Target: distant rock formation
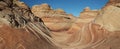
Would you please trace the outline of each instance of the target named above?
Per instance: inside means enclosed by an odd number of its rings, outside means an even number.
[[[88,7],[87,7],[82,11],[90,11],[92,10]]]
[[[41,16],[39,15],[43,16],[46,14],[44,13],[49,13],[51,11],[52,13],[52,11],[51,7],[47,4],[46,3],[41,5],[34,5],[36,6],[32,7],[32,12],[37,16]],[[53,13],[54,13],[54,12],[53,11]]]
[[[51,9],[51,7],[47,4],[42,4],[40,5],[36,5],[31,8],[33,9],[31,9],[34,14],[42,19],[47,27],[52,31],[58,31],[63,30],[67,30],[71,27],[71,23],[75,20],[75,17],[74,16],[70,14],[66,14],[66,12],[64,10],[60,9],[60,8],[55,10]],[[46,6],[46,10],[45,8]]]
[[[37,5],[33,6],[31,10],[32,10],[33,13],[37,16],[41,17],[54,16],[52,17],[57,16],[57,17],[60,16],[64,16],[65,17],[67,15],[65,11],[64,13],[64,10],[60,9],[53,10],[48,4],[44,3],[45,4]]]
[[[76,19],[78,20],[74,22],[81,28],[85,25],[93,21],[99,13],[99,10],[92,10],[88,7],[86,7],[80,14],[80,16]]]
[[[84,11],[80,13],[80,18],[83,19],[95,18],[99,13],[99,11],[97,10],[92,10],[88,7],[87,7],[83,10]]]
[[[63,14],[63,15],[67,13],[62,9],[56,9],[55,12],[57,14]]]

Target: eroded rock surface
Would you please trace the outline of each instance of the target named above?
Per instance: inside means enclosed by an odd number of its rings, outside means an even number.
[[[47,27],[52,31],[61,31],[68,30],[71,26],[71,25],[75,19],[76,18],[72,16],[74,15],[69,14],[65,14],[67,13],[63,11],[65,10],[60,9],[56,9],[56,10],[51,9],[51,7],[47,4],[43,4],[41,5],[36,5],[32,7],[32,11],[34,14],[42,19]]]
[[[43,35],[38,34],[40,33],[44,33],[50,37],[50,35],[48,35],[49,33],[46,28],[41,19],[35,16],[31,13],[31,11],[28,6],[27,6],[22,2],[15,0],[0,0],[0,49],[57,49],[59,48],[53,45],[49,43],[52,43],[47,41],[48,39],[44,37],[42,38]],[[38,33],[37,33],[38,31],[40,32]],[[37,30],[37,32],[36,31],[34,30]],[[39,26],[39,29],[38,28]]]
[[[83,10],[84,11],[80,13],[80,18],[82,19],[86,19],[93,18],[94,19],[99,13],[99,11],[97,10],[92,10],[88,7],[87,7]]]
[[[120,12],[120,8],[117,6],[113,5],[105,6],[106,7],[102,9],[98,11],[99,10],[90,10],[90,8],[86,7],[82,13],[81,11],[81,14],[79,18],[74,17],[72,14],[66,14],[66,12],[64,10],[60,9],[54,10],[47,4],[37,5],[32,7],[32,13],[28,6],[22,2],[20,2],[17,0],[1,0],[0,3],[0,49],[120,49],[120,22],[119,18],[120,18],[119,14]],[[115,0],[110,0],[110,2],[117,1]],[[32,14],[33,13],[35,14]]]
[[[64,49],[119,49],[119,44],[118,44],[120,40],[119,38],[120,36],[116,34],[119,34],[119,26],[120,26],[118,22],[119,22],[119,20],[117,21],[115,20],[119,18],[119,7],[117,6],[111,5],[113,4],[106,3],[110,5],[109,6],[105,6],[105,9],[99,10],[90,10],[90,8],[88,7],[84,9],[81,13],[79,18],[72,19],[74,21],[69,20],[71,19],[66,20],[64,20],[66,19],[61,17],[64,17],[59,15],[63,15],[65,14],[60,14],[54,17],[51,16],[49,12],[49,14],[46,18],[42,18],[47,27],[53,32],[51,34],[53,38],[58,44],[58,46],[62,47]],[[41,17],[40,15],[36,15],[40,17]],[[37,13],[41,14],[39,12],[39,11]],[[67,21],[66,23],[63,21]],[[41,16],[43,17],[45,17],[45,16]],[[69,18],[66,16],[65,16],[65,17]],[[60,18],[55,18],[58,17]],[[68,23],[71,22],[73,23]],[[66,24],[67,22],[67,26]]]
[[[109,0],[109,2],[105,5],[107,6],[111,5],[116,6],[120,6],[120,0]]]

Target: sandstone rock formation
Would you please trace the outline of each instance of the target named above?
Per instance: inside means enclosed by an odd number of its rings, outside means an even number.
[[[84,9],[79,18],[77,18],[70,14],[66,14],[63,9],[54,10],[47,4],[37,5],[32,7],[32,12],[28,6],[22,2],[20,2],[17,0],[1,0],[0,3],[0,49],[120,49],[120,25],[119,21],[120,22],[119,18],[120,18],[119,14],[120,12],[120,7],[112,5],[106,6],[104,7],[106,8],[99,11],[90,10],[88,7]],[[32,14],[33,13],[35,14]]]
[[[44,18],[46,19],[42,18],[46,25],[52,32],[51,34],[53,38],[58,44],[58,46],[62,47],[64,49],[119,49],[119,44],[118,44],[120,40],[119,38],[120,36],[116,34],[119,34],[119,26],[120,26],[118,22],[120,21],[116,21],[116,23],[115,20],[119,18],[119,8],[112,6],[104,6],[107,8],[104,10],[99,10],[101,11],[95,10],[90,10],[90,8],[86,7],[88,8],[85,8],[83,12],[82,11],[79,18],[75,18],[74,21],[72,21],[72,23],[68,23],[72,20],[67,19],[70,21],[67,22],[67,26],[66,23],[62,20],[68,21],[66,20],[65,19],[64,17],[61,21],[61,18],[56,18],[54,18],[58,16],[53,17],[50,15],[46,18]],[[113,22],[109,20],[113,20],[114,22]],[[115,10],[116,8],[116,11],[111,11],[114,10]],[[113,13],[114,14],[109,14],[109,13]],[[61,17],[63,17],[63,16],[59,16]],[[56,21],[58,22],[56,23],[55,21]],[[117,11],[118,9],[118,13]],[[58,17],[59,15],[60,15],[59,13]],[[55,20],[53,19],[57,19]],[[114,42],[113,40],[114,38]],[[108,19],[109,18],[111,19]],[[50,21],[51,20],[53,21]]]
[[[55,16],[58,16],[56,15],[62,16],[66,16],[66,12],[64,10],[60,9],[59,9],[54,10],[50,7],[51,6],[45,3],[44,4],[38,5],[33,6],[32,9],[31,9],[34,14],[40,17]]]
[[[46,3],[41,5],[34,5],[36,6],[32,7],[32,11],[35,15],[40,16],[44,16],[47,12],[48,14],[50,10],[52,13],[52,11],[51,7],[47,4]],[[54,13],[54,12],[53,11],[53,13]]]
[[[75,19],[75,17],[73,17],[73,15],[70,15],[70,14],[66,14],[66,12],[64,12],[64,10],[60,9],[53,10],[53,9],[52,10],[50,6],[46,4],[44,5],[43,3],[42,5],[36,5],[32,7],[32,9],[31,9],[34,14],[39,17],[44,21],[45,24],[51,31],[62,31],[62,30],[68,30],[71,27],[71,25]],[[44,9],[45,7],[49,7],[50,8]],[[47,13],[44,12],[47,11]],[[50,9],[49,11],[48,9]],[[46,5],[46,6],[45,6]]]
[[[116,6],[120,6],[120,0],[109,0],[109,2],[105,5],[107,6],[111,5]]]
[[[79,19],[78,17],[76,22],[75,20],[75,24],[76,24],[81,28],[85,25],[94,20],[99,13],[99,10],[92,10],[88,7],[86,7],[80,14]]]
[[[107,5],[108,6],[112,6],[111,5],[113,6],[120,7],[120,0],[109,0],[106,5],[101,9],[106,10]]]
[[[41,33],[45,34],[49,37],[50,37],[49,33],[46,28],[41,19],[37,17],[32,14],[30,9],[22,2],[16,0],[12,1],[14,0],[0,0],[0,49],[57,49],[59,48],[53,45],[49,43],[52,43],[47,41],[49,40],[44,37],[46,35],[40,35],[39,33]],[[38,31],[40,32],[38,33],[37,33]]]
[[[92,10],[88,7],[87,7],[83,10],[84,11],[80,13],[80,18],[82,19],[86,19],[93,18],[93,19],[97,16],[99,11],[97,10]]]
[[[62,44],[60,46],[64,49],[119,49],[120,43],[119,45],[120,40],[120,36],[119,34],[120,30],[118,29],[120,29],[119,25],[120,27],[119,22],[120,22],[119,18],[120,8],[116,6],[108,6],[107,5],[106,10],[102,10],[101,9],[100,14],[98,14],[96,19],[93,21],[85,25],[80,29],[79,27],[73,31],[70,35],[69,33],[67,34],[62,34],[62,36],[59,32],[59,34],[54,34],[56,35],[60,35],[61,37],[65,36],[63,37],[65,38],[59,38],[62,39],[64,40],[61,42],[58,41],[58,43]],[[76,33],[77,29],[81,30],[80,31]],[[56,39],[58,40],[57,37]],[[81,21],[83,21],[82,19]],[[54,37],[56,37],[55,35]]]
[[[107,47],[109,44],[109,49],[119,49],[119,43],[118,45],[120,38],[119,39],[120,36],[118,35],[120,31],[119,29],[120,29],[119,25],[120,27],[119,21],[120,23],[119,19],[120,15],[119,17],[120,9],[120,8],[116,6],[108,6],[107,5],[106,10],[102,10],[100,14],[101,15],[98,15],[96,19],[94,21],[95,23],[100,25],[101,27],[102,28],[103,28],[108,31],[109,31],[108,34],[109,34],[106,40],[107,41],[103,43],[105,44],[100,44],[103,46]],[[118,37],[117,39],[115,38]],[[113,42],[114,44],[112,44]],[[100,48],[102,46],[99,47]],[[106,34],[106,36],[107,36],[107,35]],[[115,43],[116,43],[117,44],[115,44]],[[104,47],[102,47],[102,48],[103,48]],[[107,48],[106,47],[106,49],[107,49]]]
[[[105,8],[107,9],[101,12],[102,13],[96,18],[95,22],[101,25],[110,31],[116,31],[120,30],[119,18],[119,14],[120,8],[113,6],[109,6]],[[104,11],[104,14],[102,14],[103,13]],[[114,11],[113,12],[113,10],[114,10]],[[113,16],[114,16],[114,17],[113,18]],[[108,18],[108,19],[107,20],[107,18]]]

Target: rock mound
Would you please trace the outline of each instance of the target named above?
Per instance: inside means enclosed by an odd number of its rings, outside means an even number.
[[[99,13],[99,11],[97,10],[92,10],[88,7],[87,7],[83,10],[84,11],[80,13],[80,18],[83,19],[95,18]]]

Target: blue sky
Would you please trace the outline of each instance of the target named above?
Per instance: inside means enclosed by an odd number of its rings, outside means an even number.
[[[29,7],[32,7],[34,5],[39,5],[43,3],[47,3],[48,4],[54,9],[60,8],[64,10],[65,10],[65,12],[69,14],[73,14],[75,16],[79,16],[81,11],[84,11],[82,10],[86,7],[90,7],[93,11],[93,9],[100,9],[109,1],[107,0],[20,0],[26,3]]]

